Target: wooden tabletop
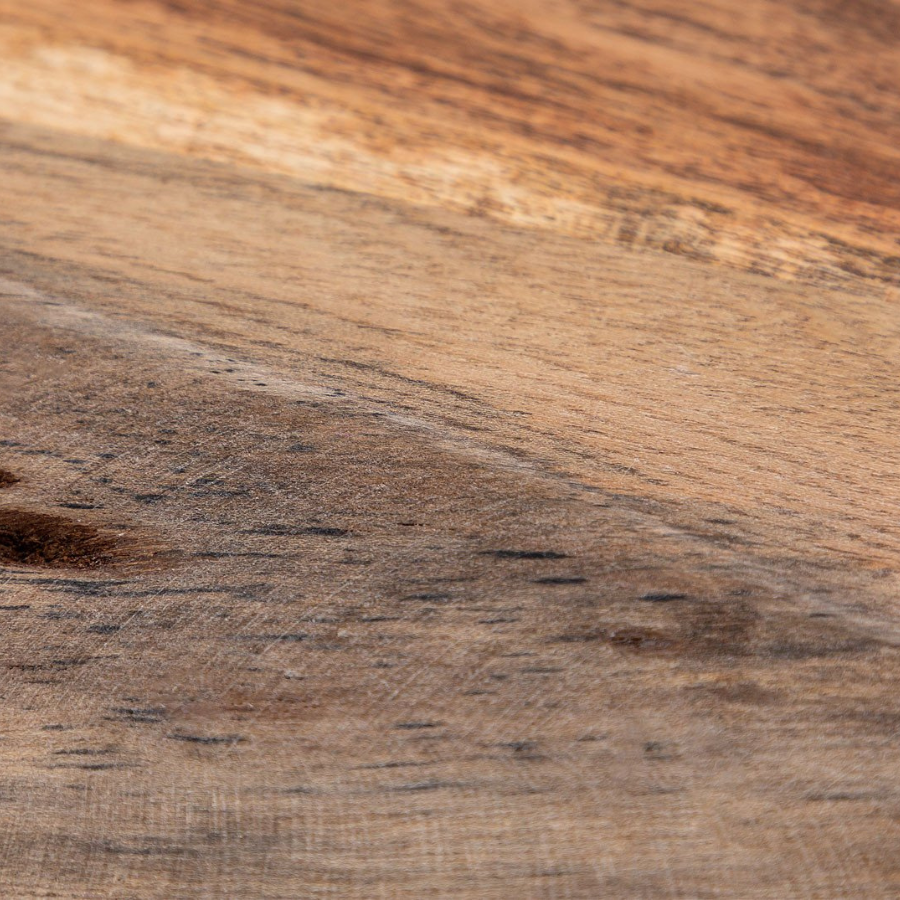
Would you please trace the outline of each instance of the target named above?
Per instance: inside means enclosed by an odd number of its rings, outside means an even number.
[[[702,898],[817,900],[900,898],[900,7],[892,0],[105,0],[0,0],[0,898],[163,900]]]

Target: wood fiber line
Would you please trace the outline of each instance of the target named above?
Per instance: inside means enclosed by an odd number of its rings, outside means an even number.
[[[59,0],[0,1],[0,38],[5,74],[0,85],[0,116],[136,145],[257,166],[315,183],[465,211],[520,225],[672,253],[813,283],[897,282],[900,166],[898,7],[893,0],[791,2],[715,0],[697,5],[668,0],[638,2],[385,0],[341,3],[284,0],[80,1],[77,15],[61,14]]]

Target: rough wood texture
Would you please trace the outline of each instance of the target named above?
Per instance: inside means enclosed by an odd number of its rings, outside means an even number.
[[[332,0],[79,0],[75,15],[57,0],[0,0],[0,50],[3,60],[0,115],[150,147],[263,166],[315,183],[490,215],[504,221],[663,250],[770,274],[842,282],[859,275],[896,284],[900,278],[900,94],[900,8],[894,0],[738,0],[611,2],[584,0],[373,0],[337,3]]]
[[[0,896],[15,898],[735,898],[891,898],[900,896],[900,522],[900,323],[896,282],[898,7],[874,3],[451,3],[123,2],[0,4],[0,249],[0,617],[4,627],[0,739]]]

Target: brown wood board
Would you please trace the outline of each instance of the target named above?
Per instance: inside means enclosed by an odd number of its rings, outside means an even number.
[[[871,3],[491,3],[98,2],[0,3],[0,618],[4,624],[0,896],[87,898],[511,897],[864,898],[900,895],[898,382],[896,5]]]

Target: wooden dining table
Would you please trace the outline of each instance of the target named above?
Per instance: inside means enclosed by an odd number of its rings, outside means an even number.
[[[0,898],[83,900],[619,900],[891,900],[900,892],[900,3],[878,0],[0,0]]]

